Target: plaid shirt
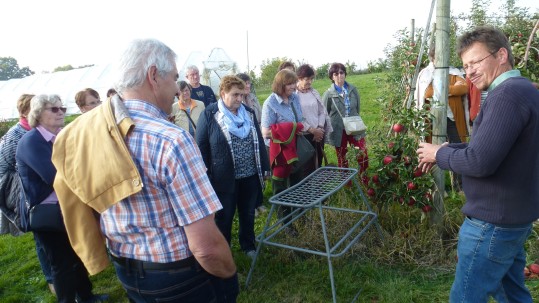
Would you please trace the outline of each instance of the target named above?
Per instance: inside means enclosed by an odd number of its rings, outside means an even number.
[[[101,228],[107,239],[107,245],[113,255],[151,262],[167,263],[187,258],[192,255],[188,248],[187,238],[183,227],[214,213],[222,208],[206,174],[206,168],[199,151],[191,136],[179,127],[167,121],[167,115],[152,104],[138,100],[127,100],[125,104],[136,127],[127,135],[126,144],[136,165],[142,176],[143,190],[121,201],[101,214]]]

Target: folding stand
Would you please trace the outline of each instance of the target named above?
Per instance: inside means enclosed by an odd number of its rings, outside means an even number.
[[[364,234],[374,223],[382,238],[382,231],[377,219],[377,214],[373,212],[369,203],[362,192],[356,177],[357,169],[330,167],[325,166],[318,169],[296,185],[272,197],[268,200],[272,205],[262,232],[257,238],[258,244],[246,281],[246,288],[249,284],[259,254],[263,245],[268,245],[327,257],[333,299],[333,303],[336,303],[336,288],[334,280],[332,261],[332,257],[339,257],[346,253]],[[319,212],[322,231],[324,239],[325,251],[289,245],[281,242],[274,237],[287,229],[287,227],[310,211],[317,208]],[[342,212],[352,214],[358,218],[351,228],[332,246],[330,246],[323,210],[334,212]],[[349,182],[353,182],[358,192],[358,202],[365,204],[367,211],[348,208],[342,208],[327,206],[323,202]],[[279,206],[284,206],[292,208],[291,213],[280,219],[270,226],[272,216]],[[359,293],[354,297],[355,301]]]

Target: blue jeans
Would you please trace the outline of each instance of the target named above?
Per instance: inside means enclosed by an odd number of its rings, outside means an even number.
[[[496,225],[472,218],[466,218],[460,229],[457,249],[458,260],[455,279],[451,289],[450,302],[454,303],[459,302],[464,303],[470,302],[477,303],[488,302],[490,296],[500,303],[513,302],[525,303],[532,302],[531,295],[524,283],[524,276],[523,271],[526,264],[526,254],[524,248],[524,244],[531,231],[532,223],[515,226],[504,226]]]
[[[238,209],[239,227],[238,237],[241,249],[245,252],[256,249],[255,244],[255,234],[254,230],[255,212],[256,205],[259,199],[259,195],[262,191],[259,176],[256,174],[252,176],[235,180],[235,189],[233,193],[216,192],[216,193],[223,207],[216,215],[215,220],[216,224],[230,245],[231,241],[231,234],[234,216],[237,208]]]
[[[140,303],[159,302],[212,303],[234,303],[239,292],[239,287],[237,275],[229,279],[219,279],[209,274],[197,263],[187,268],[164,270],[145,270],[141,268],[129,268],[113,262],[118,278],[126,291],[130,302]]]

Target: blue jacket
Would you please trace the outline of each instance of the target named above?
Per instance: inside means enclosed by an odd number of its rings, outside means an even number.
[[[216,192],[234,193],[235,189],[235,183],[234,162],[232,152],[226,136],[216,119],[216,115],[220,114],[217,103],[211,103],[200,116],[197,124],[196,139],[197,144],[201,152],[203,159],[208,170],[207,173],[213,187]],[[263,188],[263,177],[265,173],[270,171],[269,164],[269,160],[260,129],[259,125],[253,110],[245,106],[244,107],[250,114],[252,121],[252,126],[255,127],[258,139],[258,147],[259,157],[255,157],[257,161],[258,174]]]
[[[53,142],[47,142],[38,130],[34,128],[22,136],[17,147],[16,158],[17,168],[28,200],[32,206],[40,203],[54,191],[53,185],[56,174],[56,169],[51,161]]]

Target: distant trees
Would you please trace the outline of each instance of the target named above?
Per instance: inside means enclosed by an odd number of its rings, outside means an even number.
[[[63,71],[67,71],[72,70],[75,68],[71,65],[64,65],[66,66],[61,66],[57,67],[52,71],[54,72]]]
[[[78,67],[73,67],[72,65],[68,64],[68,65],[56,67],[53,71],[53,72],[66,71],[72,70],[75,69],[79,69],[94,66],[94,64],[87,65],[83,65]]]
[[[0,81],[3,81],[11,79],[17,79],[26,77],[35,74],[27,67],[19,68],[19,66],[16,59],[12,57],[0,57]]]

